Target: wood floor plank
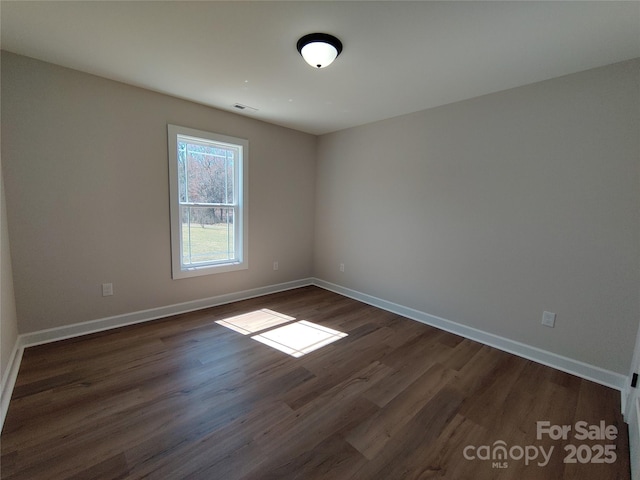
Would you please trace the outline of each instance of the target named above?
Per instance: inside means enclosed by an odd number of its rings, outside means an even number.
[[[124,453],[120,453],[80,472],[76,475],[69,477],[69,480],[94,480],[109,478],[114,480],[125,479],[129,477],[129,473]]]
[[[432,448],[432,444],[438,437],[442,431],[453,418],[463,399],[462,393],[445,385],[427,402],[422,406],[421,410],[394,435],[380,452],[360,469],[352,478],[357,479],[369,479],[390,478],[407,479],[416,462],[421,464],[425,453]]]
[[[338,480],[347,478],[353,468],[360,463],[365,463],[366,459],[340,436],[336,434],[329,437],[314,448],[289,455],[282,455],[278,458],[270,461],[268,466],[257,470],[243,477],[242,480],[279,480],[283,479],[300,480]]]
[[[254,468],[242,480],[270,478],[298,478],[302,479],[311,478],[338,478],[350,471],[356,464],[364,463],[364,459],[360,453],[343,440],[344,432],[349,430],[373,414],[378,408],[362,398],[354,398],[337,407],[333,405],[326,410],[318,410],[312,414],[308,415],[308,419],[305,423],[309,425],[317,415],[326,415],[328,411],[333,411],[335,420],[325,423],[320,429],[316,428],[312,430],[308,427],[305,435],[299,437],[299,441],[294,445],[286,443],[278,443],[275,449],[272,441],[262,437],[261,442],[264,460]]]
[[[271,425],[280,423],[293,414],[290,408],[281,402],[265,401],[246,415],[236,419],[222,428],[212,431],[205,435],[195,438],[187,431],[176,434],[161,432],[126,452],[128,462],[132,467],[131,478],[187,478],[199,471],[217,470],[221,476],[224,469],[231,470],[232,474],[226,478],[237,478],[250,471],[254,464],[262,459],[262,453],[254,437]]]
[[[315,287],[306,287],[199,311],[30,348],[25,351],[0,440],[0,475],[2,479],[174,479],[239,480],[290,479],[381,480],[440,479],[462,480],[629,479],[628,436],[620,411],[619,392]],[[348,334],[343,338],[297,359],[216,322],[240,317],[252,329],[277,327],[275,319],[255,314],[265,308],[292,322],[304,320]],[[574,427],[577,421],[615,426],[619,433],[614,440],[537,439],[537,421]],[[483,455],[501,442],[508,447],[553,447],[553,452],[545,466],[512,457],[502,467]],[[584,444],[590,447],[607,444],[615,446],[616,462],[564,464],[565,449]]]
[[[445,387],[454,376],[453,372],[439,365],[435,364],[405,389],[404,394],[397,397],[378,412],[352,430],[346,437],[347,441],[368,459],[372,460],[382,451],[387,443],[392,440],[403,428],[406,424],[412,422],[416,414],[441,390]]]
[[[481,445],[488,434],[485,428],[459,414],[456,414],[433,443],[433,448],[425,450],[420,462],[413,466],[411,475],[420,479],[440,479],[445,478],[456,479],[460,478],[478,480],[499,478],[500,472],[495,470],[488,464],[478,464],[477,462],[467,461],[461,455],[467,445]]]

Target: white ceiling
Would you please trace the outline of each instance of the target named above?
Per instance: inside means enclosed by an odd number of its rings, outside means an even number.
[[[518,2],[425,2],[382,1],[326,2],[180,2],[102,2],[19,2],[1,1],[1,47],[6,50],[234,112],[233,104],[240,103],[259,109],[242,114],[317,135],[486,94],[640,56],[640,2]],[[341,56],[328,68],[316,70],[306,64],[295,49],[298,38],[311,32],[326,32],[341,38],[345,48]]]

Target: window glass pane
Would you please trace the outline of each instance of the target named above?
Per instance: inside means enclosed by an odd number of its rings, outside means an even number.
[[[227,150],[227,156],[225,165],[226,185],[226,197],[227,195],[226,203],[231,203],[235,204],[237,201],[234,196],[234,178],[235,160],[239,154],[237,149]]]
[[[234,244],[233,208],[221,207],[197,207],[181,206],[182,222],[182,262],[185,266],[222,261],[232,261],[236,260]]]
[[[234,189],[234,177],[235,159],[237,155],[237,149],[219,145],[185,141],[178,144],[184,144],[184,155],[186,166],[186,172],[181,187],[181,201],[186,201],[192,203],[234,203],[233,193]],[[186,200],[183,200],[182,191],[184,191]],[[178,150],[180,160],[180,146]]]
[[[187,202],[186,189],[186,149],[187,145],[186,142],[178,141],[177,147],[178,167],[178,176],[179,198],[179,202]]]

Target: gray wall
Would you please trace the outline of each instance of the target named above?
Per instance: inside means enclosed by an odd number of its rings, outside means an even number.
[[[319,138],[316,193],[315,275],[324,280],[626,375],[629,368],[640,312],[640,184],[639,180],[640,140],[640,60],[596,69],[323,136]],[[550,329],[540,325],[543,310],[557,313],[556,328]],[[345,273],[339,271],[339,263],[345,263]]]
[[[2,152],[19,329],[23,333],[299,279],[312,276],[316,137],[310,135],[8,53],[2,52]],[[249,139],[249,270],[180,280],[171,280],[167,139],[167,123]],[[114,282],[114,297],[101,297],[102,282]],[[279,271],[272,271],[272,261],[279,260]]]

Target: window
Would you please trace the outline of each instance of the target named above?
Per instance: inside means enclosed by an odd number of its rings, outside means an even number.
[[[247,255],[247,166],[248,144],[246,140],[172,125],[168,125],[172,267],[172,277],[176,279],[248,268]]]

